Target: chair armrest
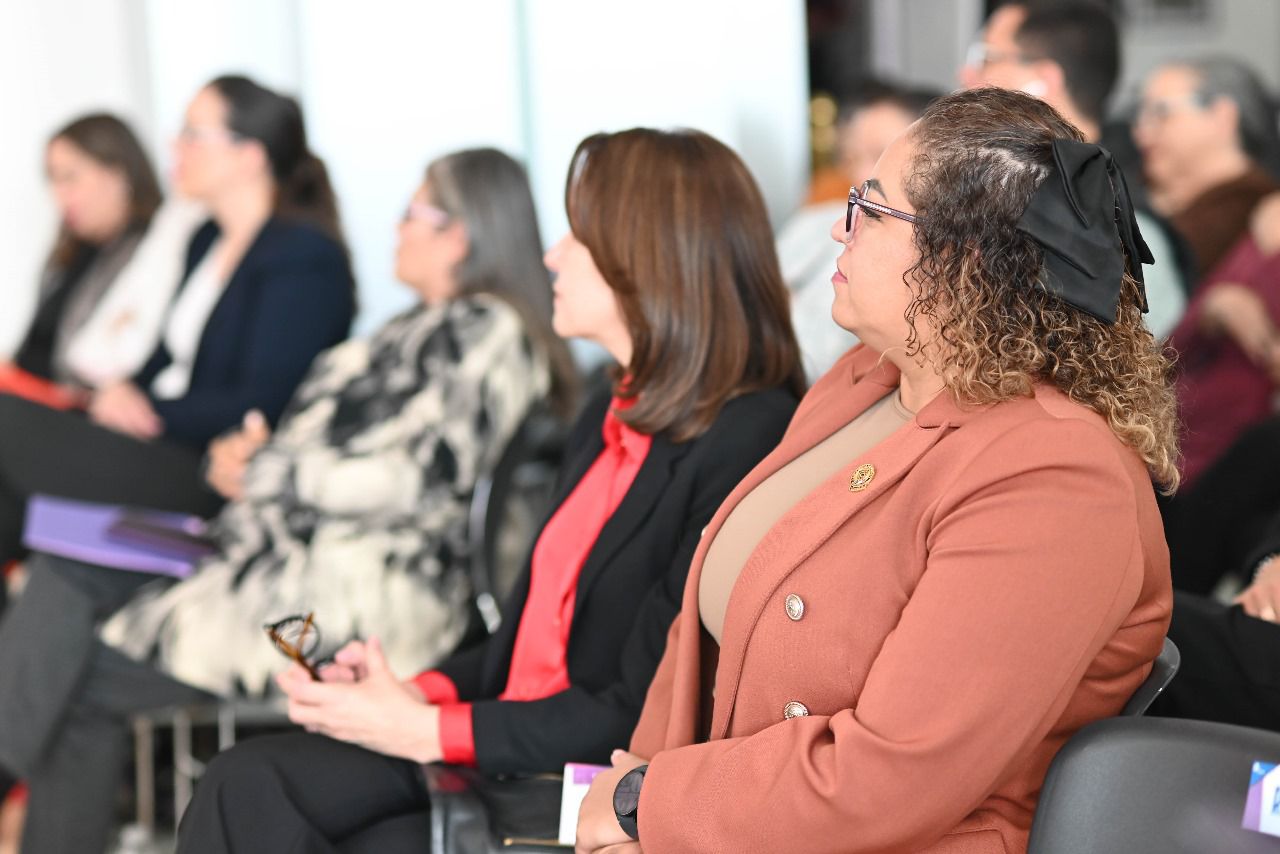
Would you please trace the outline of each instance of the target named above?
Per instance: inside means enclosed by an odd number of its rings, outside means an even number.
[[[473,769],[434,763],[422,766],[423,777],[430,797],[431,851],[446,854],[471,854],[476,851],[497,854],[540,854],[568,848],[556,842],[561,784],[559,775],[516,778],[493,778]]]

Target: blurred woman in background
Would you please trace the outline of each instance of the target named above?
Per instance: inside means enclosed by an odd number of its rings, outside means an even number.
[[[1280,143],[1274,101],[1254,72],[1240,61],[1220,56],[1175,62],[1158,68],[1147,79],[1132,132],[1141,152],[1151,205],[1168,220],[1193,252],[1197,279],[1216,267],[1234,245],[1245,235],[1251,213],[1262,198],[1279,189]]]
[[[105,113],[82,116],[54,133],[45,150],[46,173],[60,221],[58,234],[42,273],[35,313],[11,364],[0,366],[0,390],[64,406],[80,401],[83,381],[70,364],[68,353],[125,266],[132,259],[163,198],[149,159],[133,131],[118,117]]]

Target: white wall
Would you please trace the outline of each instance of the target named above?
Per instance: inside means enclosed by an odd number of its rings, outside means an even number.
[[[586,133],[642,125],[700,127],[738,149],[761,181],[775,223],[795,209],[806,191],[808,154],[804,7],[801,0],[661,0],[629,5],[573,0],[471,0],[467,3],[373,0],[357,3],[286,0],[43,0],[0,4],[0,73],[19,81],[16,121],[0,138],[15,149],[0,153],[0,209],[8,226],[0,230],[0,270],[6,289],[0,297],[0,353],[11,350],[26,322],[39,264],[55,225],[41,177],[40,158],[45,138],[56,125],[83,110],[109,107],[132,120],[167,173],[170,140],[181,125],[184,103],[201,83],[218,74],[241,70],[301,97],[313,146],[329,165],[337,188],[361,286],[361,330],[368,330],[409,301],[392,277],[394,225],[430,158],[462,146],[495,145],[527,161],[545,239],[549,244],[564,230],[562,195],[569,154]]]
[[[872,0],[870,11],[872,35],[870,42],[872,71],[878,75],[915,85],[929,86],[942,91],[950,91],[958,86],[958,71],[968,48],[982,25],[984,3],[980,0]]]
[[[1211,3],[1210,19],[1204,25],[1150,25],[1129,27],[1124,38],[1125,60],[1121,85],[1117,93],[1121,100],[1132,98],[1142,78],[1153,68],[1165,62],[1187,57],[1214,54],[1236,57],[1250,64],[1274,92],[1280,92],[1280,52],[1277,48],[1277,38],[1280,34],[1280,3],[1275,0],[1217,0]]]
[[[304,5],[300,22],[304,101],[312,143],[329,165],[341,201],[345,232],[353,247],[361,289],[361,327],[367,329],[411,302],[410,292],[395,285],[394,274],[395,227],[429,160],[458,148],[492,145],[518,156],[524,151],[522,109],[516,62],[515,0],[482,0],[453,4],[377,0],[361,3],[319,3]]]
[[[55,213],[44,189],[43,160],[46,138],[73,116],[93,110],[110,109],[143,126],[147,123],[145,66],[137,60],[144,53],[138,19],[125,0],[59,0],[55,2],[5,2],[0,8],[0,80],[6,81],[3,93],[6,122],[0,139],[0,279],[0,353],[17,345],[33,306],[37,276],[56,231]]]
[[[668,0],[626,5],[571,0],[554,3],[529,3],[527,34],[529,39],[528,102],[532,108],[530,149],[531,171],[545,239],[553,240],[567,228],[562,200],[568,161],[580,139],[591,133],[645,125],[664,127],[697,127],[718,137],[742,154],[761,184],[775,224],[781,221],[801,203],[808,179],[807,85],[803,9],[799,3],[783,4],[767,0],[700,0],[696,3]]]

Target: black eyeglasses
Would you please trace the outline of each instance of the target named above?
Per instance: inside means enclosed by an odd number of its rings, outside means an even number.
[[[313,612],[305,615],[291,616],[263,627],[272,642],[281,653],[305,668],[314,681],[320,681],[318,670],[322,665],[331,662],[321,660],[313,661],[311,659],[320,647],[321,637],[318,627],[315,623]]]
[[[849,193],[845,229],[846,236],[852,236],[859,216],[862,210],[866,210],[870,216],[888,215],[913,224],[919,220],[916,216],[873,201],[867,198],[867,193],[873,181],[868,180],[861,188],[851,187]]]

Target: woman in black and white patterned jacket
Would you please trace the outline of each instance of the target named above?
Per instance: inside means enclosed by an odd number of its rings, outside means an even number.
[[[349,341],[320,356],[293,400],[279,430],[256,452],[238,480],[235,460],[263,434],[256,422],[214,451],[210,479],[234,499],[218,520],[224,550],[186,583],[140,594],[105,626],[104,639],[136,659],[156,658],[170,675],[215,693],[261,692],[279,665],[279,654],[263,641],[260,625],[286,615],[315,611],[332,640],[378,634],[391,662],[407,670],[451,653],[466,629],[470,589],[465,572],[467,507],[476,478],[489,470],[532,406],[569,386],[571,366],[563,344],[550,329],[550,288],[524,170],[499,151],[478,149],[446,156],[431,165],[401,224],[396,274],[422,296],[422,303],[394,318],[369,339]]]

